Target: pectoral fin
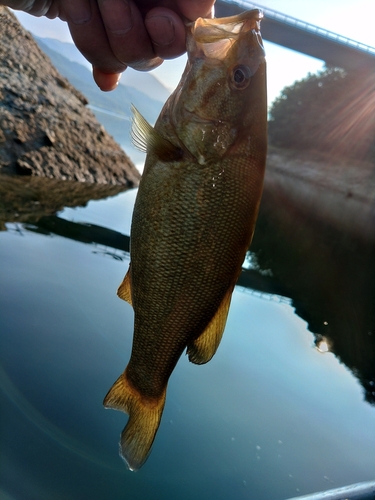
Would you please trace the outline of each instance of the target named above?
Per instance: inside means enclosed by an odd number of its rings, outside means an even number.
[[[134,471],[139,469],[145,462],[149,454],[159,426],[164,407],[166,391],[157,399],[150,400],[143,397],[128,381],[125,371],[113,385],[106,396],[103,403],[106,408],[110,408],[122,411],[129,415],[129,419],[121,435],[120,446],[120,454],[127,464],[130,470]]]
[[[132,141],[134,146],[141,151],[147,153],[151,152],[158,156],[162,161],[173,161],[181,159],[183,152],[181,148],[173,144],[168,140],[160,135],[147,121],[136,108],[132,105],[133,118],[131,132]]]
[[[126,274],[122,282],[117,291],[117,295],[122,299],[129,303],[131,306],[132,304],[131,287],[131,267],[130,265],[128,271]]]
[[[214,355],[220,343],[225,327],[233,290],[232,286],[226,294],[216,313],[202,334],[195,340],[187,346],[187,353],[190,362],[197,364],[203,364],[208,362]]]

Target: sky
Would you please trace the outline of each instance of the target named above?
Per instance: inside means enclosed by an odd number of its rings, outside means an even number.
[[[303,0],[262,0],[257,6],[272,9],[368,45],[375,47],[374,10],[374,0],[324,0],[307,1]],[[285,86],[290,85],[295,81],[304,78],[309,72],[314,73],[323,68],[323,62],[265,41],[264,43],[267,56],[268,86],[268,99],[270,104],[277,97]],[[62,41],[71,42],[69,31],[65,23],[58,20],[51,20],[44,18],[36,18],[24,13],[16,13],[20,21],[26,29],[39,36],[43,37],[56,38]],[[166,62],[154,71],[155,76],[168,88],[172,91],[176,86],[179,80],[187,58],[183,57]]]

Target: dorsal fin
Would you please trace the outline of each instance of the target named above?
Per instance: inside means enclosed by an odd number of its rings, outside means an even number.
[[[132,119],[131,137],[134,146],[141,151],[147,153],[151,152],[159,157],[159,159],[166,161],[173,161],[178,160],[183,156],[183,152],[181,148],[172,144],[171,142],[160,135],[148,122],[135,107],[136,106],[132,105],[133,121]]]

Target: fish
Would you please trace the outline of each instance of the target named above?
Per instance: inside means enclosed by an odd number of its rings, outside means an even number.
[[[135,107],[131,134],[134,144],[147,155],[133,211],[130,239],[130,263],[128,271],[118,290],[118,296],[134,307],[134,331],[131,355],[127,367],[110,389],[103,402],[104,407],[126,412],[130,416],[120,438],[120,454],[131,470],[138,470],[148,457],[159,426],[165,403],[168,380],[185,349],[190,362],[203,365],[212,358],[220,343],[225,327],[232,294],[253,234],[262,192],[267,150],[267,106],[265,53],[260,32],[261,9],[254,9],[235,16],[213,19],[200,18],[187,25],[187,63],[180,82],[163,107],[153,128]]]

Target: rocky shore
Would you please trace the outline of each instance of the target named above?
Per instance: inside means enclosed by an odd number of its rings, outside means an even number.
[[[131,161],[121,148],[99,123],[91,111],[86,107],[88,103],[85,97],[57,72],[46,55],[41,51],[30,34],[22,28],[16,18],[7,8],[0,7],[0,173],[20,174],[111,185],[136,186],[141,176]]]

